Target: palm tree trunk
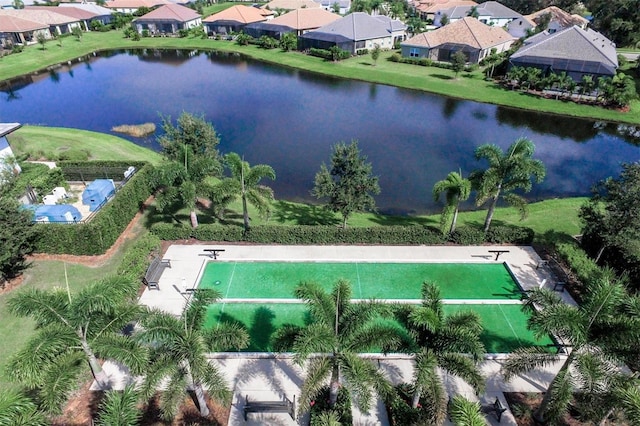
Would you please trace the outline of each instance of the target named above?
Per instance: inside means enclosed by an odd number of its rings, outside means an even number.
[[[566,377],[565,374],[573,361],[575,350],[572,350],[554,378],[547,389],[547,390],[539,407],[533,414],[533,419],[537,422],[541,424],[546,424],[545,416],[548,410],[548,407],[552,399],[553,395],[550,389],[554,388],[556,384],[560,379],[561,375],[563,380]]]
[[[244,225],[245,231],[249,231],[249,219],[246,196],[243,193],[242,198],[243,211]]]
[[[347,216],[343,214],[342,229],[346,229],[347,225]]]
[[[484,225],[484,232],[487,232],[490,226],[494,213],[497,203],[499,196],[500,190],[499,188],[492,200],[488,210]]]
[[[450,231],[448,232],[452,233],[455,231],[458,213],[458,206],[456,206],[454,212],[452,222],[451,224]]]
[[[421,396],[422,390],[422,386],[420,385],[416,385],[412,397],[412,402],[411,407],[415,409],[417,409]]]
[[[103,390],[107,390],[111,388],[110,383],[106,374],[102,368],[98,360],[93,351],[88,344],[83,338],[81,341],[81,345],[84,352],[87,357],[90,368],[94,379],[102,391]]]
[[[197,216],[195,210],[191,210],[190,213],[190,218],[191,224],[193,228],[197,228],[198,226],[199,225]]]
[[[333,367],[329,392],[330,390],[329,401],[329,407],[333,408],[337,402],[338,392],[340,387],[339,376],[339,367],[337,363]]]
[[[206,402],[204,390],[200,383],[194,383],[194,392],[197,400],[197,404],[200,412],[201,417],[208,417],[210,413],[210,410]]]

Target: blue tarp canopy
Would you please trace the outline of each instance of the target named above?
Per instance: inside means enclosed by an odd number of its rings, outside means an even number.
[[[32,220],[42,222],[72,222],[79,221],[83,218],[80,212],[74,205],[60,204],[58,205],[33,205],[25,206],[25,208],[34,211],[34,216]]]
[[[95,210],[115,192],[115,186],[112,179],[97,179],[90,183],[83,192],[82,197],[82,203],[89,206],[91,211]]]

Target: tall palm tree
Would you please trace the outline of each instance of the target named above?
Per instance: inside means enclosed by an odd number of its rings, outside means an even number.
[[[523,307],[530,312],[529,326],[538,338],[548,335],[555,335],[570,351],[550,385],[539,408],[534,412],[534,418],[543,423],[553,423],[558,421],[566,411],[575,391],[583,390],[588,393],[604,392],[609,390],[612,384],[612,379],[618,379],[614,373],[623,365],[619,356],[630,343],[637,342],[640,331],[640,314],[629,309],[627,295],[623,285],[606,277],[602,277],[591,284],[580,306],[567,305],[555,292],[540,289],[531,292]],[[531,347],[516,350],[503,365],[503,375],[507,381],[514,376],[560,360],[559,354],[549,353],[546,348]]]
[[[474,171],[469,178],[477,192],[476,204],[480,206],[489,200],[490,203],[484,225],[485,232],[489,229],[498,200],[502,197],[508,204],[515,206],[520,210],[522,218],[526,217],[526,199],[512,192],[517,189],[521,189],[525,192],[529,192],[532,187],[532,179],[539,183],[543,180],[546,173],[545,167],[541,161],[532,158],[535,148],[533,142],[522,136],[516,140],[508,149],[505,154],[499,146],[492,144],[485,144],[478,147],[474,153],[477,160],[486,159],[489,164],[487,169]]]
[[[110,385],[108,378],[102,368],[98,358],[113,358],[126,364],[134,374],[140,374],[145,366],[144,351],[129,338],[121,334],[123,327],[138,317],[142,309],[134,302],[138,286],[124,277],[109,277],[88,285],[75,295],[64,289],[45,290],[31,289],[19,293],[8,301],[9,308],[14,314],[34,318],[38,332],[29,340],[24,348],[11,358],[8,371],[13,378],[36,390],[44,408],[49,411],[56,411],[73,388],[85,362],[89,365],[93,378],[101,389],[109,389]]]
[[[248,204],[253,205],[261,215],[269,215],[272,202],[274,198],[273,190],[265,185],[261,185],[260,181],[265,178],[275,180],[276,177],[275,172],[271,166],[259,164],[252,167],[236,153],[230,153],[225,156],[225,163],[229,168],[231,173],[231,177],[223,179],[217,186],[215,191],[220,199],[224,199],[229,202],[240,197],[242,202],[244,225],[246,231],[250,226],[249,221]]]
[[[438,201],[442,193],[445,193],[445,197],[446,203],[441,216],[441,227],[444,233],[444,227],[453,213],[453,218],[448,232],[452,234],[455,230],[460,202],[467,200],[471,193],[471,182],[467,179],[463,178],[461,172],[451,172],[447,175],[446,179],[436,182],[433,188],[434,201]]]
[[[156,199],[157,204],[160,211],[165,211],[176,203],[180,203],[189,210],[191,224],[195,229],[198,225],[196,210],[197,197],[201,195],[208,196],[211,192],[211,186],[207,181],[208,176],[215,176],[219,174],[219,164],[217,160],[211,157],[194,155],[187,148],[181,161],[168,161],[163,163],[154,170],[151,180],[153,187],[160,189]]]
[[[391,316],[390,307],[373,301],[362,303],[351,303],[351,286],[347,280],[339,280],[334,286],[331,293],[327,293],[319,284],[311,282],[302,282],[295,288],[295,296],[305,302],[310,310],[311,322],[306,327],[287,326],[280,329],[275,337],[276,349],[282,351],[294,351],[294,361],[300,365],[306,364],[307,376],[302,388],[299,403],[303,410],[308,409],[311,401],[328,382],[329,386],[329,406],[334,407],[337,400],[339,388],[344,385],[351,393],[360,409],[366,412],[370,409],[374,390],[380,395],[387,395],[391,390],[391,386],[386,378],[371,361],[360,357],[360,353],[375,349],[387,350],[400,345],[400,328],[388,322],[380,320],[381,316]]]
[[[166,419],[173,418],[188,388],[194,390],[196,403],[202,417],[207,417],[210,412],[205,400],[205,386],[211,396],[225,404],[230,398],[230,393],[225,380],[218,368],[209,362],[206,353],[234,349],[238,350],[247,346],[249,341],[248,332],[236,324],[220,324],[213,328],[205,329],[204,324],[208,305],[220,299],[221,295],[217,291],[206,289],[197,289],[179,319],[168,313],[157,310],[150,311],[141,321],[141,331],[135,335],[136,340],[149,347],[149,364],[141,392],[145,398],[151,398],[162,380],[169,378],[161,399],[162,416]]]
[[[446,392],[438,373],[439,368],[450,374],[460,377],[472,386],[477,392],[481,392],[484,386],[484,381],[477,364],[483,357],[485,349],[480,339],[482,328],[479,317],[474,311],[463,311],[445,316],[439,288],[434,283],[424,282],[422,288],[422,304],[418,307],[410,307],[400,319],[413,336],[413,345],[409,349],[415,353],[413,409],[417,407],[419,401],[425,390],[432,403],[432,422],[439,425],[444,419],[446,412]]]
[[[581,80],[581,85],[580,96],[591,93],[594,89],[596,85],[596,83],[594,80],[592,75],[583,75],[583,76]]]

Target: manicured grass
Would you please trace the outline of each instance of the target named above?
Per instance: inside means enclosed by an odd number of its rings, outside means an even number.
[[[66,38],[61,47],[54,41],[47,42],[45,51],[38,45],[28,46],[21,54],[13,54],[3,58],[0,70],[0,81],[39,70],[83,56],[99,50],[126,48],[169,48],[214,50],[238,52],[263,61],[323,74],[425,91],[453,97],[543,112],[617,122],[640,123],[640,100],[635,100],[631,103],[629,112],[623,113],[598,107],[582,105],[561,101],[539,98],[519,92],[507,90],[489,81],[484,80],[482,72],[464,73],[455,78],[453,71],[437,68],[395,63],[388,60],[392,52],[383,52],[375,67],[369,55],[357,57],[336,63],[295,52],[283,52],[279,49],[266,50],[253,45],[240,46],[233,42],[195,38],[174,38],[170,37],[144,38],[137,42],[123,37],[122,31],[112,31],[105,33],[86,33],[80,41]]]
[[[18,384],[10,380],[6,370],[8,358],[23,348],[25,344],[35,333],[35,323],[30,319],[15,316],[8,311],[7,301],[14,294],[27,288],[50,289],[57,287],[66,288],[65,267],[71,292],[75,293],[89,283],[100,279],[108,275],[115,273],[122,260],[124,253],[135,239],[130,239],[123,244],[118,251],[101,266],[91,267],[59,261],[34,261],[33,266],[26,271],[24,281],[20,288],[0,295],[0,343],[0,391],[9,389],[18,388]],[[140,226],[136,232],[145,232]]]
[[[251,339],[250,345],[245,351],[272,351],[271,340],[276,330],[285,324],[292,324],[302,326],[309,322],[308,312],[306,306],[302,304],[262,304],[258,303],[226,304],[218,303],[210,306],[207,313],[206,326],[213,327],[220,322],[236,322],[244,324],[249,332]],[[517,348],[533,345],[540,345],[544,346],[553,344],[551,339],[547,337],[537,341],[531,331],[527,329],[527,315],[521,311],[521,305],[444,305],[446,315],[461,310],[473,310],[479,314],[484,329],[481,338],[485,346],[487,353],[509,353]]]
[[[33,126],[23,126],[8,137],[15,155],[29,154],[38,157],[44,153],[44,157],[56,158],[63,152],[71,150],[88,152],[91,160],[128,160],[145,161],[156,164],[160,162],[162,158],[160,154],[150,149],[136,145],[125,139],[107,134],[77,129]]]
[[[420,299],[422,283],[428,281],[437,284],[444,299],[489,299],[493,300],[520,299],[518,288],[505,266],[501,264],[471,263],[423,263],[303,262],[221,262],[208,262],[199,284],[199,288],[212,288],[221,292],[225,298],[294,298],[294,288],[302,281],[313,281],[324,287],[329,292],[338,279],[346,279],[352,284],[353,299]]]

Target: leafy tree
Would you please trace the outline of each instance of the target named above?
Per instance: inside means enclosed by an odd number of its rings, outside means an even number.
[[[446,26],[450,21],[448,15],[444,14],[443,14],[440,19],[440,25],[442,26]]]
[[[436,284],[425,282],[422,287],[422,304],[418,307],[413,307],[399,318],[414,338],[412,350],[416,354],[414,373],[414,392],[412,406],[416,408],[425,391],[431,407],[431,423],[440,424],[446,413],[446,391],[438,373],[439,368],[466,381],[479,393],[484,387],[484,381],[476,363],[483,357],[485,350],[480,338],[482,327],[478,315],[472,311],[460,312],[449,315],[445,315],[439,289]]]
[[[582,245],[599,263],[602,257],[603,262],[617,269],[619,273],[626,271],[630,276],[634,291],[640,289],[640,205],[638,201],[640,197],[640,163],[622,164],[622,170],[618,178],[609,178],[598,183],[592,190],[593,194],[590,200],[581,207],[579,215],[583,223],[582,232]]]
[[[46,50],[46,46],[45,46],[47,39],[44,33],[40,31],[40,32],[37,33],[36,38],[37,42],[41,45],[41,48],[43,51]]]
[[[248,208],[248,204],[253,205],[262,216],[269,216],[271,209],[271,204],[274,199],[273,190],[265,185],[260,185],[260,181],[265,178],[275,180],[276,176],[275,172],[271,166],[260,164],[252,167],[236,153],[230,153],[225,156],[225,162],[231,173],[231,177],[223,179],[213,190],[213,199],[224,205],[240,197],[242,201],[243,215],[245,231],[250,228]]]
[[[141,309],[135,302],[138,286],[125,277],[108,277],[84,287],[80,292],[72,297],[68,290],[60,289],[49,290],[31,289],[19,293],[7,301],[11,312],[19,316],[30,317],[35,320],[37,332],[9,362],[8,372],[11,377],[21,381],[29,388],[36,389],[43,408],[49,411],[56,411],[74,386],[78,376],[83,370],[84,363],[88,363],[94,379],[101,389],[109,389],[110,383],[98,360],[99,357],[116,359],[129,367],[134,374],[140,374],[145,366],[144,351],[133,341],[119,332],[140,314]]]
[[[469,17],[472,17],[477,19],[479,17],[479,13],[477,7],[478,6],[472,6],[467,13],[468,18]]]
[[[10,390],[5,390],[0,393],[0,426],[45,426],[49,425],[44,414],[39,410],[34,402],[27,395]]]
[[[137,425],[143,414],[138,407],[138,400],[139,396],[134,385],[128,385],[121,391],[111,390],[106,393],[100,405],[98,415],[95,426]]]
[[[406,22],[408,28],[407,29],[408,32],[414,35],[425,31],[425,27],[426,23],[418,16],[417,15],[413,15],[408,18]]]
[[[140,392],[146,398],[150,398],[155,392],[162,379],[168,379],[160,400],[163,419],[172,420],[188,388],[193,390],[195,395],[194,400],[202,417],[207,417],[210,412],[205,399],[205,386],[213,398],[225,403],[229,402],[231,395],[224,378],[216,366],[208,361],[207,353],[232,349],[242,349],[248,345],[249,337],[248,333],[236,323],[222,323],[214,328],[204,329],[207,306],[221,298],[221,294],[211,289],[197,289],[179,319],[168,312],[156,310],[150,311],[141,321],[142,330],[134,336],[136,340],[149,346],[150,360]]]
[[[219,144],[219,138],[212,124],[204,119],[204,115],[197,116],[184,111],[177,119],[176,125],[173,124],[170,116],[162,116],[162,127],[164,134],[157,139],[162,148],[163,153],[168,159],[184,163],[186,158],[190,158],[193,156],[206,156],[214,159],[219,160],[218,146]]]
[[[454,71],[456,79],[459,73],[459,72],[463,71],[466,65],[467,59],[466,55],[460,51],[456,51],[451,57],[451,69]]]
[[[291,51],[297,49],[298,43],[298,37],[293,33],[286,33],[281,36],[280,41],[280,46],[282,50],[287,51]]]
[[[566,412],[576,391],[591,397],[602,397],[603,393],[611,389],[612,382],[624,359],[618,355],[629,346],[637,346],[638,336],[640,329],[640,311],[631,304],[623,286],[604,274],[603,276],[591,283],[580,306],[575,306],[564,303],[557,293],[544,289],[538,289],[530,293],[523,307],[531,314],[528,324],[538,338],[549,335],[555,335],[570,350],[556,375],[551,382],[540,406],[534,413],[534,417],[538,422],[556,424]],[[529,347],[515,350],[503,366],[503,373],[506,380],[524,372],[559,361],[559,354],[550,353],[545,347]]]
[[[498,200],[502,197],[507,203],[518,208],[523,219],[527,213],[525,198],[512,192],[517,189],[521,189],[525,192],[529,192],[532,187],[532,179],[539,183],[543,180],[546,173],[545,167],[541,161],[532,158],[535,148],[533,142],[526,138],[522,137],[514,142],[505,153],[495,144],[485,144],[478,147],[474,153],[477,160],[486,159],[489,164],[488,169],[472,171],[470,179],[474,188],[477,192],[476,204],[480,206],[489,201],[490,203],[484,225],[485,232],[489,229]]]
[[[373,62],[374,67],[377,63],[377,59],[378,61],[381,51],[381,49],[379,45],[377,44],[375,44],[373,49],[371,51],[371,55]]]
[[[4,281],[13,278],[30,266],[26,260],[26,256],[33,252],[34,246],[35,231],[32,225],[32,213],[20,208],[18,202],[8,196],[4,196],[0,198],[0,230],[0,287],[4,287]]]
[[[356,139],[349,144],[339,143],[333,147],[330,171],[323,162],[320,170],[315,177],[315,182],[312,194],[318,198],[328,198],[328,206],[332,211],[341,213],[343,219],[341,227],[346,228],[348,217],[354,212],[375,209],[375,202],[373,195],[380,193],[378,178],[372,175],[372,165],[366,162],[366,156],[361,155]]]
[[[339,2],[334,2],[332,5],[332,12],[336,14],[339,14],[340,12],[340,6]]]
[[[329,379],[329,407],[335,407],[339,388],[344,385],[352,394],[359,408],[366,412],[371,406],[374,390],[380,395],[386,395],[393,390],[387,379],[370,360],[362,358],[357,354],[377,348],[387,350],[399,345],[400,335],[397,327],[388,322],[380,321],[380,316],[390,316],[390,307],[376,302],[351,303],[352,294],[350,284],[345,280],[339,280],[334,286],[332,292],[328,293],[318,284],[311,282],[302,282],[295,288],[295,297],[304,301],[309,308],[311,320],[306,327],[287,325],[278,330],[275,340],[275,345],[278,351],[291,351],[295,353],[294,359],[297,364],[305,366],[307,373],[301,392],[299,406],[305,411]]]
[[[589,11],[591,11],[593,18],[592,24],[596,30],[601,32],[619,46],[629,46],[638,41],[638,35],[640,32],[640,10],[636,1],[632,0],[587,0],[583,3]]]
[[[434,201],[438,201],[442,193],[445,193],[445,199],[446,203],[441,216],[441,227],[443,232],[448,221],[452,216],[449,233],[453,233],[455,230],[460,202],[467,200],[471,193],[471,182],[467,179],[463,178],[461,172],[450,172],[444,180],[439,181],[434,185],[433,190]]]
[[[80,41],[83,35],[83,32],[81,28],[77,26],[72,29],[72,34],[75,38],[76,36],[77,41]]]
[[[450,411],[451,420],[455,426],[486,426],[486,421],[484,415],[481,410],[480,404],[476,402],[472,402],[460,395],[456,395],[453,399],[451,404]]]
[[[590,94],[594,89],[596,84],[594,80],[592,75],[583,75],[582,80],[581,78],[580,93],[582,97],[586,94]]]
[[[621,72],[618,72],[615,76],[611,78],[610,86],[611,90],[610,95],[608,100],[616,106],[627,106],[633,99],[637,98],[637,95],[634,78]]]

